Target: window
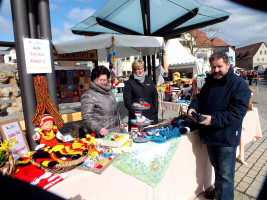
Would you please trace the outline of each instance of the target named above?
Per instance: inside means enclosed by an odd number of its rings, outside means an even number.
[[[10,62],[12,61],[12,57],[10,55],[8,58],[9,63]]]
[[[262,58],[262,62],[264,62],[264,58]]]
[[[265,51],[265,54],[267,54],[267,51]]]
[[[260,51],[261,56],[262,55],[262,51]]]
[[[126,60],[129,61],[130,61],[130,57],[126,57]]]
[[[139,59],[139,56],[134,56],[134,60]]]
[[[128,77],[131,73],[131,71],[127,71],[127,72]]]
[[[126,71],[124,71],[122,73],[124,77],[126,75]]]
[[[230,56],[228,58],[230,62],[233,62],[233,58],[234,57]]]
[[[258,59],[257,57],[257,61],[260,61],[259,57]]]

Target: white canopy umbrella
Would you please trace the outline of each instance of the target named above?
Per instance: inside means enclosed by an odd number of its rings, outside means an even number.
[[[171,39],[167,41],[165,49],[167,54],[167,60],[168,68],[171,69],[176,69],[193,68],[193,75],[194,75],[198,74],[197,65],[197,58],[196,58],[185,49],[181,44],[178,39]]]
[[[85,38],[54,44],[56,49],[59,54],[78,52],[90,50],[97,50],[98,58],[99,61],[105,61],[112,47],[116,50],[116,58],[128,57],[129,56],[142,54],[142,56],[153,55],[157,53],[164,45],[164,41],[163,37],[140,36],[132,35],[107,34],[106,34]]]

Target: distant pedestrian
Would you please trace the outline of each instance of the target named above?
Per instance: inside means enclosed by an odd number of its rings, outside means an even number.
[[[258,76],[259,78],[258,74],[258,73],[259,72],[255,71],[253,76],[255,84],[257,85],[258,81]]]
[[[252,70],[247,72],[249,72],[248,78],[249,84],[250,85],[252,85],[253,78],[253,74],[254,75]]]
[[[208,153],[210,161],[215,170],[215,190],[205,192],[204,197],[221,200],[234,200],[234,184],[236,156],[236,149],[239,144],[242,128],[242,121],[247,112],[251,93],[247,83],[241,78],[235,75],[227,56],[224,52],[219,52],[211,55],[210,59],[211,75],[207,77],[206,82],[196,97],[189,106],[188,115],[193,118],[192,113],[194,112],[203,114],[206,119],[199,123],[199,130],[201,141],[207,145]]]

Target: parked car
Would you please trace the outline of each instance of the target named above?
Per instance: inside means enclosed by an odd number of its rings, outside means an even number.
[[[265,70],[264,68],[260,68],[257,70],[258,74],[264,74]]]

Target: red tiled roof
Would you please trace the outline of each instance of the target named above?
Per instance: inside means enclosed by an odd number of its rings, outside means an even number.
[[[196,46],[212,46],[212,42],[209,39],[205,33],[197,29],[196,29],[192,31],[192,36],[194,37],[196,44]]]
[[[238,57],[238,54],[242,53],[241,54],[246,56],[241,57],[242,59],[247,58],[255,57],[254,56],[260,47],[263,43],[264,42],[260,42],[260,43],[253,44],[239,48],[238,47],[235,51],[237,56]],[[249,54],[247,53],[248,51],[249,53]],[[239,59],[240,59],[240,58],[236,58]]]
[[[216,37],[211,41],[214,46],[221,46],[219,47],[226,46],[231,46],[217,37]]]

